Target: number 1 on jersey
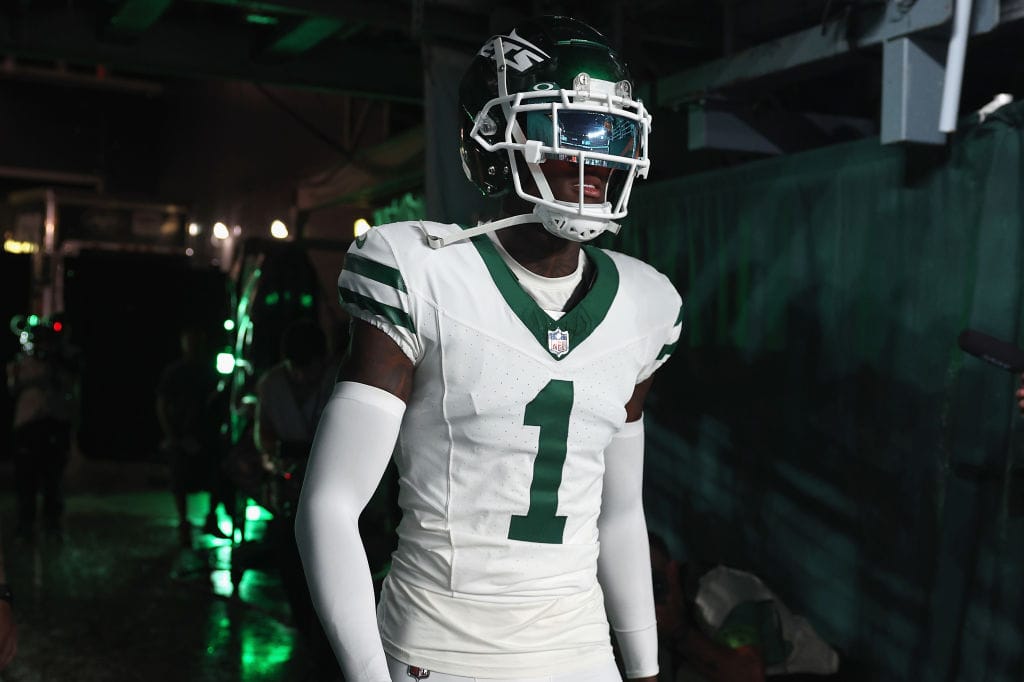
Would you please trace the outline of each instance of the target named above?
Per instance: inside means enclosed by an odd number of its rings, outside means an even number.
[[[533,474],[530,490],[530,503],[527,515],[512,515],[508,537],[513,540],[553,544],[562,544],[566,516],[557,516],[558,496],[567,449],[569,419],[573,404],[574,396],[572,381],[551,380],[526,407],[524,425],[540,427],[538,450],[534,463]]]

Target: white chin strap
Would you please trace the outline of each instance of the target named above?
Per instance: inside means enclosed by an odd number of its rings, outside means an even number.
[[[606,218],[602,218],[595,215],[579,215],[577,203],[556,201],[567,208],[563,211],[539,204],[535,205],[532,213],[509,217],[481,224],[454,234],[446,235],[435,235],[428,232],[421,220],[419,226],[431,248],[439,249],[454,243],[515,225],[540,222],[546,230],[556,236],[577,242],[588,241],[607,231],[617,234],[621,225]],[[610,205],[593,205],[597,208],[607,210]]]
[[[611,203],[586,205],[582,214],[578,210],[578,203],[555,200],[553,202],[565,210],[542,204],[536,204],[533,210],[533,215],[539,218],[545,229],[556,236],[577,242],[589,241],[606,231],[617,234],[621,226],[600,214],[611,213]],[[591,213],[590,207],[596,209]]]

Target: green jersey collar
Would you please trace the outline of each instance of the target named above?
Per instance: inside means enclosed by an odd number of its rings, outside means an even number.
[[[546,351],[556,360],[563,359],[589,336],[605,318],[618,291],[619,275],[613,260],[598,248],[588,245],[582,247],[596,269],[593,285],[581,301],[557,320],[553,319],[539,307],[534,299],[524,291],[490,239],[485,234],[471,239],[485,264],[495,284],[510,308]]]

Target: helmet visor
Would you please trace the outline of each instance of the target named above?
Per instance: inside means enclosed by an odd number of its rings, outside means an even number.
[[[592,152],[584,156],[584,164],[621,169],[630,169],[632,164],[594,156],[593,153],[636,160],[638,153],[638,123],[622,116],[598,112],[567,110],[558,110],[557,122],[550,110],[526,111],[524,131],[528,139],[540,141],[544,146],[558,149],[562,153],[546,153],[549,158],[576,161],[578,156],[574,151]]]

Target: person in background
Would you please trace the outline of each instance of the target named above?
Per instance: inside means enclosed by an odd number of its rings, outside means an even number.
[[[202,532],[224,538],[229,536],[220,529],[217,522],[217,506],[222,503],[229,509],[220,472],[216,427],[210,415],[217,413],[207,408],[216,397],[217,378],[213,361],[207,351],[206,336],[200,328],[188,327],[180,333],[181,357],[163,370],[157,387],[156,412],[163,436],[160,448],[170,463],[171,488],[178,519],[179,541],[183,547],[191,547],[193,529],[187,513],[188,494],[204,490],[210,493],[209,504]]]
[[[4,670],[12,661],[17,651],[17,643],[18,639],[16,626],[13,613],[13,593],[7,581],[2,542],[0,544],[0,671]]]
[[[646,176],[649,117],[623,62],[600,33],[571,17],[541,17],[485,42],[462,79],[459,98],[463,171],[485,195],[503,198],[501,219],[472,228],[416,220],[379,226],[354,241],[338,282],[343,307],[354,318],[351,349],[316,434],[295,527],[314,602],[347,679],[353,682],[463,681],[482,679],[608,682],[621,679],[608,634],[614,632],[628,679],[654,680],[658,672],[657,637],[647,530],[641,497],[644,450],[643,404],[656,370],[673,354],[682,322],[681,298],[667,278],[639,260],[584,243],[619,228],[634,179]],[[394,453],[399,475],[400,537],[375,610],[371,568],[360,542],[358,519]]]
[[[7,386],[14,399],[13,435],[14,470],[18,517],[15,535],[26,542],[34,538],[38,498],[42,495],[44,532],[52,539],[61,539],[64,505],[63,477],[70,455],[72,426],[77,404],[77,374],[63,351],[59,329],[47,321],[26,328],[22,335],[22,350],[7,366]]]
[[[268,369],[257,383],[257,403],[254,436],[255,444],[274,481],[271,504],[274,517],[268,530],[294,623],[312,653],[313,663],[318,679],[334,679],[338,672],[329,644],[315,615],[295,541],[294,514],[316,425],[333,386],[336,369],[328,363],[325,334],[313,320],[301,319],[290,324],[281,336],[281,361]]]
[[[333,384],[333,368],[328,369],[326,338],[319,326],[311,320],[301,319],[292,323],[284,330],[281,340],[282,361],[267,369],[256,385],[257,407],[254,440],[269,468],[283,475],[292,473],[292,469],[298,467],[297,475],[288,477],[298,487],[319,417]],[[282,506],[293,506],[298,494],[294,500],[281,499]]]

